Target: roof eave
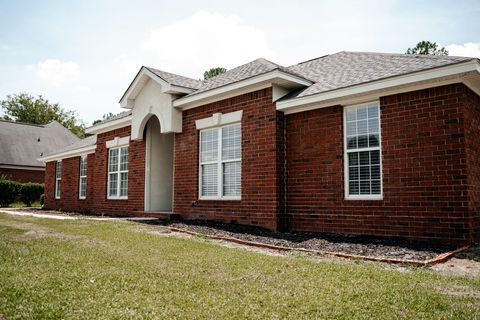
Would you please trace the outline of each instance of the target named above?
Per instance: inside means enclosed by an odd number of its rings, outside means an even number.
[[[463,82],[480,96],[480,64],[478,59],[472,59],[472,60],[435,68],[368,82],[311,95],[276,102],[277,110],[282,111],[287,114],[299,112],[334,105],[356,103],[363,99],[368,100],[376,97],[404,92],[453,83]]]
[[[176,94],[185,95],[191,93],[195,91],[195,89],[188,88],[171,84],[149,69],[148,67],[142,66],[136,75],[134,79],[130,84],[125,92],[122,96],[119,102],[122,108],[132,109],[134,105],[134,101],[136,97],[148,80],[150,79],[158,83],[162,89],[162,93],[172,94]]]
[[[228,98],[263,88],[271,86],[274,84],[291,89],[309,86],[312,85],[312,82],[295,75],[276,69],[269,72],[246,79],[225,85],[196,94],[189,96],[183,97],[173,101],[173,106],[183,110],[194,108],[199,106]]]
[[[130,115],[119,119],[110,121],[93,126],[85,129],[86,134],[97,134],[125,127],[131,125],[132,115]]]
[[[75,157],[90,154],[95,152],[96,148],[96,144],[94,145],[88,146],[76,149],[49,155],[43,157],[37,158],[38,161],[47,162],[63,160],[63,159]]]

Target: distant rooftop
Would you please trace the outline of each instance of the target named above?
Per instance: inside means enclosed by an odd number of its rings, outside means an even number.
[[[79,141],[80,139],[70,131],[57,122],[53,121],[45,125],[37,125],[0,120],[0,144],[1,148],[0,157],[0,165],[30,166],[35,167],[45,167],[44,163],[37,160],[37,158]]]

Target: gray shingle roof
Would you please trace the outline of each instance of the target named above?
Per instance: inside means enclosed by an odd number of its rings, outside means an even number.
[[[261,58],[237,67],[217,76],[204,81],[187,78],[152,68],[147,68],[169,83],[195,89],[197,89],[186,96],[191,96],[246,79],[275,70],[279,70],[313,82],[313,84],[303,90],[299,90],[297,93],[288,95],[288,98],[301,97],[372,81],[448,65],[471,60],[476,58],[448,56],[418,55],[354,52],[342,52],[337,53],[306,61],[289,67],[285,67]]]
[[[96,124],[91,126],[91,127],[95,127],[112,121],[117,120],[130,116],[132,113],[131,109],[126,111],[122,112],[115,115],[107,119],[97,123]]]
[[[226,85],[250,78],[259,75],[267,73],[274,70],[280,70],[285,72],[291,74],[301,77],[303,76],[294,71],[279,65],[263,58],[258,58],[258,59],[235,68],[227,71],[224,73],[209,79],[202,82],[201,86],[195,91],[189,94],[188,96],[194,95]]]
[[[34,125],[0,120],[0,165],[11,165],[45,167],[44,163],[36,160],[37,158],[76,142],[80,139],[56,121],[54,121],[46,125]]]
[[[475,59],[464,57],[424,55],[391,54],[358,52],[340,52],[335,54],[325,56],[307,61],[289,67],[287,68],[301,75],[315,83],[299,93],[296,97],[301,97],[341,88],[372,81],[386,78],[434,68]]]
[[[164,80],[169,83],[174,85],[192,89],[197,89],[201,87],[202,83],[202,81],[174,74],[160,70],[150,67],[144,67],[146,68],[157,75]]]
[[[50,153],[46,154],[43,155],[45,156],[49,156],[66,152],[75,150],[94,145],[96,145],[97,137],[97,135],[92,135],[68,145],[61,148],[57,149]]]

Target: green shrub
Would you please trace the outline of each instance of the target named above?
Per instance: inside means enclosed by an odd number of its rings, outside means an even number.
[[[44,185],[42,184],[28,182],[30,183],[26,183],[22,184],[20,192],[20,200],[27,206],[31,206],[32,203],[40,200],[40,196],[44,193]]]
[[[41,194],[40,197],[40,203],[42,207],[44,204],[45,198],[45,194]]]
[[[0,207],[4,207],[8,206],[14,202],[21,188],[21,184],[17,182],[8,180],[0,180]]]

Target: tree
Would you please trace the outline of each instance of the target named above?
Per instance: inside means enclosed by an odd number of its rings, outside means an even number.
[[[6,99],[0,101],[0,106],[2,107],[4,114],[3,119],[11,121],[43,125],[55,120],[64,126],[77,136],[81,138],[85,137],[85,124],[80,120],[78,120],[78,116],[76,112],[63,109],[58,103],[51,103],[40,95],[35,97],[26,93],[19,93],[21,94],[7,95]]]
[[[413,48],[408,48],[406,52],[406,54],[410,54],[431,55],[442,55],[446,56],[449,54],[448,52],[444,47],[440,48],[436,42],[425,41],[421,41],[417,43],[417,45]]]
[[[116,115],[111,112],[108,113],[103,115],[102,118],[103,119],[98,119],[93,122],[92,125],[95,125],[101,122],[109,119],[113,117],[114,116]]]
[[[204,72],[204,80],[206,80],[219,75],[226,72],[228,70],[222,67],[214,67],[216,68],[212,68],[209,70]]]

